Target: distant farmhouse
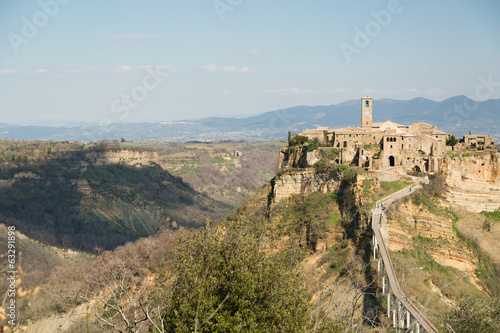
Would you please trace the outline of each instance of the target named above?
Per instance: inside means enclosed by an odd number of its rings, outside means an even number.
[[[318,139],[320,145],[334,147],[340,151],[336,161],[340,164],[351,164],[371,170],[378,170],[390,167],[396,167],[400,166],[404,169],[419,172],[435,172],[439,170],[446,152],[446,141],[451,135],[437,129],[437,127],[429,124],[415,122],[409,126],[387,121],[383,123],[372,123],[373,107],[373,98],[366,96],[361,99],[361,127],[348,127],[340,129],[331,129],[327,127],[320,127],[303,131],[300,135],[306,136],[310,140]],[[491,136],[481,135],[466,135],[457,145],[458,149],[475,148],[494,148],[495,143]]]

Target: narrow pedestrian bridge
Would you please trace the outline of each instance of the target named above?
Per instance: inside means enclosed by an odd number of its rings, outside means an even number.
[[[376,207],[373,211],[372,216],[372,235],[373,257],[377,262],[377,272],[382,275],[382,293],[387,296],[387,315],[390,319],[392,313],[392,324],[394,328],[403,329],[407,332],[425,332],[434,333],[438,331],[426,317],[424,313],[417,308],[402,292],[398,283],[396,275],[392,265],[387,246],[389,238],[387,224],[387,220],[384,213],[385,209],[391,206],[396,201],[410,194],[410,193],[423,187],[419,182],[413,185],[403,189],[377,202]]]

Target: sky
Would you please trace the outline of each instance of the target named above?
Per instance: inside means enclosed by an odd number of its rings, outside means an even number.
[[[144,0],[140,1],[118,0],[0,0],[0,123],[54,125],[86,123],[178,121],[216,116],[242,117],[299,105],[331,105],[368,95],[376,99],[386,98],[407,100],[419,97],[440,101],[456,95],[465,95],[478,100],[500,98],[500,2],[496,0],[412,0],[328,0]]]

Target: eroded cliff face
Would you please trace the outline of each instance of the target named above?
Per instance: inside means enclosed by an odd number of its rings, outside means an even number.
[[[470,212],[493,211],[500,207],[500,153],[476,153],[475,155],[467,156],[458,156],[448,157],[444,160],[443,171],[446,177],[446,182],[449,188],[447,195],[449,201],[455,204],[466,207]]]
[[[462,239],[459,238],[453,229],[453,222],[452,218],[434,214],[428,211],[424,206],[413,203],[411,199],[389,212],[388,217],[388,224],[389,242],[388,247],[390,251],[413,250],[417,248],[422,248],[439,264],[443,266],[453,267],[466,274],[468,280],[480,290],[486,290],[474,273],[477,268],[475,264],[478,260],[477,256]]]
[[[336,193],[338,200],[339,211],[342,218],[343,227],[345,231],[345,236],[356,244],[363,239],[364,236],[370,234],[370,225],[371,213],[367,207],[372,202],[365,196],[364,183],[368,180],[375,187],[380,185],[377,174],[358,173],[348,169],[347,170],[337,169],[337,171],[327,172],[318,172],[313,168],[309,168],[303,170],[291,171],[280,174],[271,180],[271,186],[268,198],[268,211],[271,215],[273,210],[281,202],[289,199],[295,195],[307,196],[314,192],[324,193]]]
[[[452,219],[433,214],[426,209],[415,204],[410,200],[405,203],[403,203],[396,209],[391,211],[388,217],[389,245],[389,250],[394,251],[399,251],[403,249],[413,249],[419,242],[419,237],[423,237],[428,244],[427,252],[441,265],[454,267],[464,272],[470,273],[474,271],[475,267],[472,263],[473,254],[468,248],[464,246],[452,228]]]
[[[271,180],[271,184],[272,188],[271,193],[272,207],[283,200],[295,195],[308,195],[314,192],[328,193],[337,191],[341,181],[338,173],[318,173],[312,168],[300,171],[293,171],[277,176]]]
[[[457,156],[455,155],[445,158],[444,163],[444,171],[447,177],[447,181],[456,182],[464,180],[471,180],[496,185],[500,185],[500,153],[493,153],[481,152],[479,153],[473,153],[469,156]]]
[[[307,147],[291,147],[283,146],[280,150],[278,165],[278,169],[291,168],[304,168],[311,167],[322,158],[322,152],[317,149],[309,152]]]
[[[121,150],[118,151],[107,151],[102,153],[98,153],[94,152],[86,154],[86,159],[90,162],[95,165],[106,165],[111,164],[124,163],[130,165],[149,165],[150,162],[158,162],[158,155],[156,151],[141,151]]]

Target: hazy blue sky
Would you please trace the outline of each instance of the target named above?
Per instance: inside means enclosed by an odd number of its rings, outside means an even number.
[[[0,122],[42,124],[78,121],[97,123],[105,121],[163,121],[200,118],[215,115],[243,116],[298,105],[328,105],[369,95],[375,98],[411,99],[417,97],[441,100],[461,94],[478,99],[476,91],[480,76],[490,81],[488,98],[500,98],[500,61],[500,1],[426,0],[416,1],[334,0],[146,0],[140,1],[118,0],[0,0]]]

